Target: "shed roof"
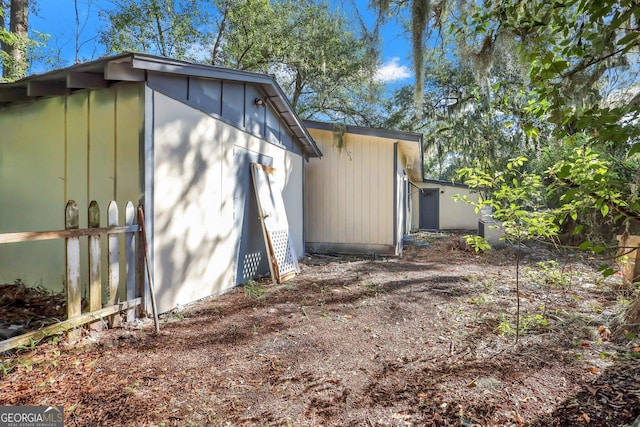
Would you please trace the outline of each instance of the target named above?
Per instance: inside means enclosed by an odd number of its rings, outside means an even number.
[[[350,125],[346,125],[344,129],[346,133],[388,139],[397,143],[406,160],[405,166],[410,179],[415,182],[421,182],[423,179],[423,166],[422,145],[423,137],[420,133],[373,128]],[[336,124],[309,120],[305,120],[304,123],[308,128],[329,131],[334,131]]]
[[[141,53],[126,52],[121,54],[100,59],[41,74],[32,75],[15,82],[0,84],[0,105],[31,100],[41,97],[69,95],[73,90],[104,88],[116,82],[129,81],[146,81],[148,71],[171,74],[250,83],[260,87],[276,112],[291,130],[295,138],[304,148],[306,157],[321,157],[321,152],[307,131],[302,121],[295,112],[282,89],[273,76],[210,65],[194,63]]]
[[[431,184],[443,186],[447,186],[464,188],[468,188],[470,187],[466,184],[459,182],[443,180],[433,179],[428,179],[424,178],[423,183],[427,184]]]

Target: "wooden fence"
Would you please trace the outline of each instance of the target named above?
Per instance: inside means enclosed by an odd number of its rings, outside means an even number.
[[[125,209],[125,224],[120,226],[118,220],[118,207],[115,201],[110,202],[107,211],[107,227],[100,227],[100,212],[97,202],[92,201],[88,208],[88,228],[79,229],[79,210],[75,201],[71,200],[65,206],[65,230],[51,231],[7,233],[0,234],[0,244],[59,239],[65,239],[66,255],[66,277],[67,315],[65,320],[19,336],[0,341],[0,353],[48,336],[66,331],[78,326],[107,318],[110,326],[117,325],[119,317],[115,314],[127,310],[127,321],[136,317],[136,307],[141,305],[144,288],[144,255],[141,244],[140,233],[141,228],[137,220],[143,211],[140,206],[137,210],[131,202],[127,203]],[[82,313],[80,237],[88,237],[88,261],[89,265],[88,288],[88,307],[86,312]],[[100,238],[104,236],[107,240],[108,256],[106,291],[106,300],[102,301],[102,271]],[[124,282],[120,277],[120,255],[119,234],[124,234],[124,248],[126,263]],[[118,291],[121,282],[126,284],[126,301],[118,302]]]

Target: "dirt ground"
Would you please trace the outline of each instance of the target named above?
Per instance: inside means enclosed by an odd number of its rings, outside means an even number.
[[[151,322],[128,324],[124,328],[87,334],[81,343],[72,346],[54,338],[1,358],[0,405],[64,405],[66,426],[566,426],[622,426],[640,422],[640,348],[636,336],[619,343],[609,342],[609,332],[632,296],[614,288],[620,277],[603,280],[595,264],[576,255],[569,256],[540,248],[524,250],[521,271],[521,336],[515,345],[515,248],[510,248],[479,254],[459,249],[456,235],[422,233],[400,258],[333,256],[310,256],[301,264],[302,274],[280,286],[264,280],[163,316],[160,335],[154,335]]]

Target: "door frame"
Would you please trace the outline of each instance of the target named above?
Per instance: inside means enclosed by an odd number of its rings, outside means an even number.
[[[439,230],[439,198],[440,190],[437,188],[420,188],[419,221],[419,229],[430,230]],[[426,203],[427,193],[433,193],[435,197],[433,197],[433,203]],[[432,219],[436,222],[428,224],[428,219]],[[430,218],[425,215],[431,214]],[[431,227],[431,225],[435,225],[435,227]]]

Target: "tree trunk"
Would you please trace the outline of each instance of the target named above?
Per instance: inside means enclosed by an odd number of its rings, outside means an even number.
[[[8,53],[10,58],[9,63],[3,64],[3,77],[10,80],[16,80],[25,77],[28,63],[27,60],[28,19],[29,9],[29,0],[11,0],[10,4],[9,31],[18,38],[15,43],[3,46],[3,50]]]
[[[3,0],[0,0],[0,34],[5,28],[5,17],[7,10]],[[8,53],[8,45],[3,42],[0,37],[0,50]],[[0,64],[3,70],[2,75],[4,77],[5,70],[7,65],[0,59]]]
[[[612,339],[619,342],[628,340],[627,334],[640,335],[640,297],[637,297],[629,309],[625,317],[624,323],[617,326],[613,332]]]
[[[214,46],[212,50],[211,61],[211,65],[217,65],[219,55],[223,37],[226,27],[229,11],[229,7],[225,6],[224,10],[223,15],[220,22],[218,32]]]

